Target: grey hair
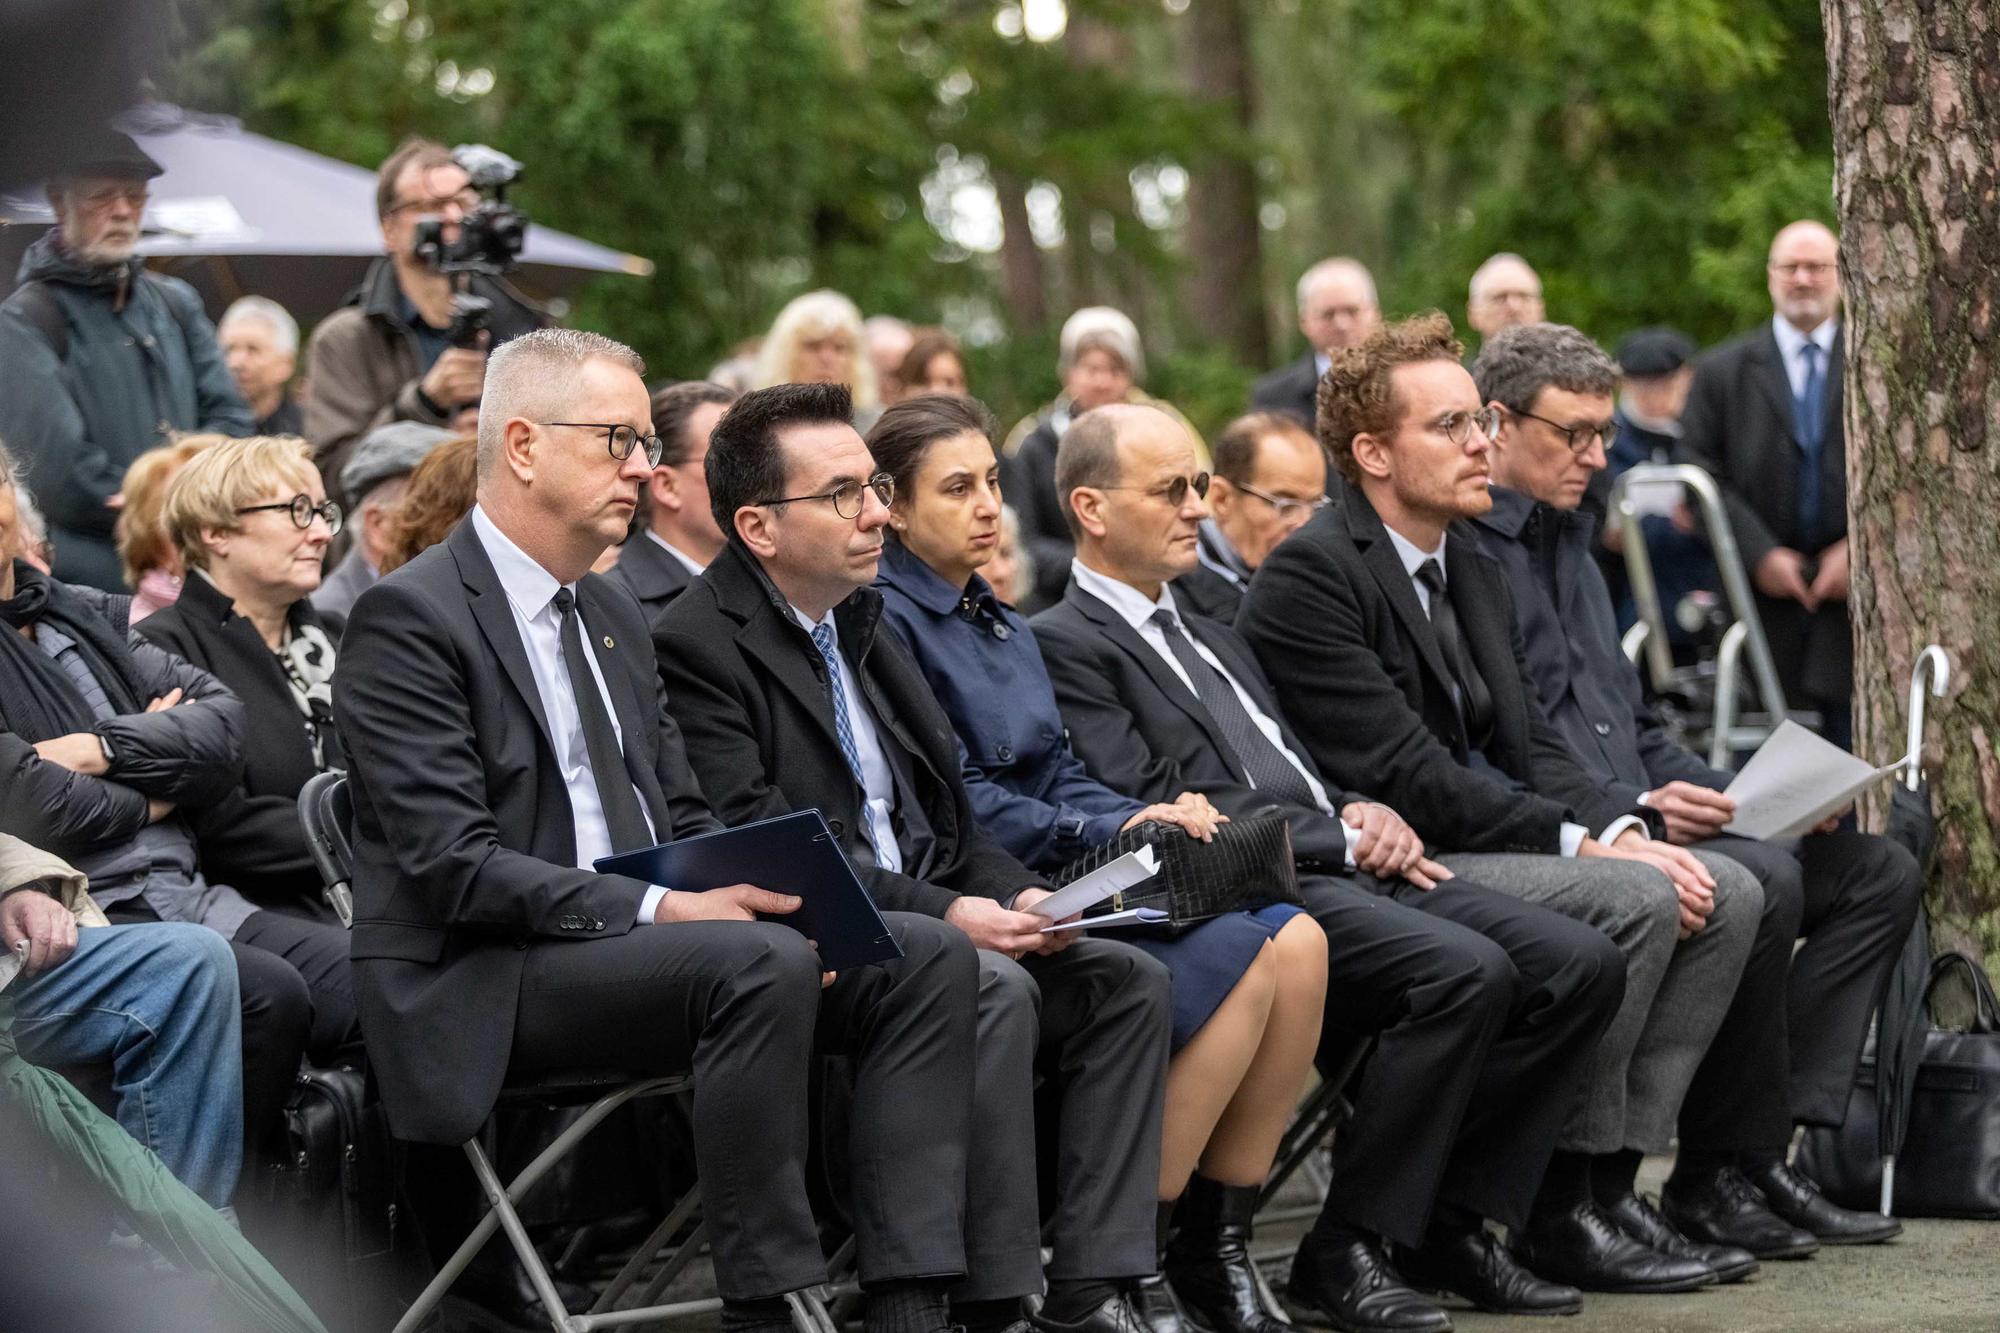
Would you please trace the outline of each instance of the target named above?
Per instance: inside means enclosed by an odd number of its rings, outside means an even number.
[[[563,328],[538,329],[505,342],[489,354],[479,415],[476,458],[476,478],[483,483],[500,458],[508,419],[545,420],[559,413],[575,392],[578,372],[592,359],[608,360],[644,378],[644,361],[630,347],[597,333]]]
[[[1305,312],[1313,289],[1321,282],[1338,274],[1348,273],[1359,277],[1365,286],[1370,304],[1379,306],[1379,298],[1372,275],[1365,265],[1349,257],[1333,257],[1319,261],[1306,270],[1297,281],[1295,292],[1297,309],[1301,314]]]
[[[14,485],[19,477],[12,454],[4,442],[0,440],[0,486]]]
[[[1578,394],[1613,394],[1622,378],[1616,362],[1594,341],[1574,327],[1547,322],[1504,329],[1485,342],[1471,370],[1483,402],[1496,402],[1517,412],[1533,411],[1537,396],[1547,386]]]
[[[1510,263],[1519,264],[1535,276],[1538,289],[1540,285],[1539,275],[1530,263],[1520,254],[1512,252],[1500,252],[1491,256],[1479,265],[1472,274],[1468,287],[1468,303],[1476,304],[1481,298],[1481,290],[1495,269]]]
[[[240,298],[228,306],[217,325],[218,338],[233,323],[245,320],[261,320],[270,327],[279,350],[289,356],[296,356],[299,345],[299,329],[296,321],[280,303],[268,297],[253,295]]]
[[[47,522],[31,491],[16,487],[17,522],[21,535],[21,547],[30,550],[48,540]]]

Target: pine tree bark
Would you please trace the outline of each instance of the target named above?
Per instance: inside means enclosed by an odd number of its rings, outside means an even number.
[[[1227,123],[1232,140],[1191,164],[1187,208],[1188,294],[1191,322],[1202,336],[1221,344],[1244,363],[1261,368],[1269,362],[1270,350],[1262,287],[1261,237],[1256,179],[1248,147],[1254,121],[1254,102],[1246,22],[1241,0],[1199,0],[1178,20],[1180,61],[1188,91],[1196,102],[1210,104]]]
[[[1047,307],[1042,256],[1032,234],[1026,200],[1027,183],[1016,175],[997,167],[991,169],[1002,223],[1000,258],[1001,293],[1012,330],[1017,334],[1037,332],[1047,323]]]
[[[1823,0],[1848,338],[1846,401],[1856,667],[1856,748],[1866,755],[1897,755],[1904,745],[1905,695],[1915,657],[1928,642],[1944,646],[1954,666],[1948,698],[1931,701],[1924,765],[1938,822],[1940,859],[1928,900],[1941,936],[2000,963],[2000,520],[2000,379],[1995,376],[1995,317],[2000,294],[2000,5],[1991,0]]]

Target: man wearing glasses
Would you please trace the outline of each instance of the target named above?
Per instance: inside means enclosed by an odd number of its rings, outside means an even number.
[[[474,274],[469,291],[491,302],[489,347],[464,348],[447,345],[454,293],[452,280],[416,253],[417,224],[441,219],[446,242],[455,240],[459,222],[480,202],[468,176],[442,144],[412,137],[386,159],[378,172],[376,205],[386,256],[375,263],[345,305],[320,322],[306,346],[304,427],[330,491],[337,491],[344,462],[363,434],[396,420],[469,431],[482,390],[488,352],[496,345],[547,322],[499,282]],[[351,507],[357,497],[335,494]]]
[[[57,225],[30,246],[22,261],[20,286],[0,307],[0,361],[11,389],[0,395],[0,435],[13,449],[48,522],[57,580],[125,592],[113,532],[124,474],[131,461],[178,430],[245,436],[253,430],[253,416],[233,384],[211,325],[194,290],[179,279],[148,273],[136,251],[151,180],[163,173],[160,165],[123,134],[106,131],[48,186]]]
[[[1325,454],[1311,432],[1287,414],[1256,411],[1229,424],[1214,444],[1214,471],[1206,499],[1211,514],[1200,523],[1198,566],[1174,581],[1177,596],[1197,613],[1232,624],[1251,576],[1271,550],[1329,502],[1326,493],[1328,471]]]
[[[1711,472],[1721,491],[1739,551],[1756,589],[1758,609],[1788,703],[1819,709],[1826,738],[1844,746],[1851,741],[1852,637],[1848,614],[1849,558],[1843,394],[1844,345],[1839,318],[1838,241],[1817,221],[1797,221],[1779,231],[1770,250],[1766,276],[1775,314],[1769,323],[1717,348],[1699,361],[1681,426],[1680,457]]]
[[[1047,1299],[1035,1319],[1042,1328],[1092,1333],[1147,1333],[1128,1288],[1156,1271],[1155,1208],[1169,1033],[1168,972],[1145,952],[1114,940],[1039,931],[1048,921],[1028,910],[1050,890],[976,824],[964,787],[956,734],[899,637],[881,626],[881,594],[873,587],[894,489],[851,424],[851,397],[843,385],[789,384],[749,393],[733,405],[713,430],[705,469],[714,517],[728,539],[724,549],[657,619],[652,633],[669,710],[699,762],[702,788],[720,816],[733,824],[818,806],[880,907],[943,918],[979,949],[978,1039],[965,1228],[967,1276],[951,1290],[951,1322],[975,1333],[1001,1333],[1021,1323],[1020,1298],[1042,1292],[1035,1108],[1055,1106],[1061,1137],[1041,1147],[1055,1184]],[[1038,1099],[1036,1069],[1048,1075]]]

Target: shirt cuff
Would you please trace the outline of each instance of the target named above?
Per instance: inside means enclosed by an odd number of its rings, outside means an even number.
[[[1358,869],[1355,848],[1362,831],[1358,828],[1340,821],[1344,836],[1345,847],[1344,854],[1344,866],[1350,870]]]
[[[665,887],[655,885],[649,887],[642,898],[637,917],[637,924],[644,925],[654,923],[658,905],[671,891]]]
[[[1577,854],[1583,840],[1589,836],[1589,830],[1584,826],[1566,821],[1560,825],[1559,836],[1560,856],[1573,859]]]
[[[1612,821],[1598,837],[1601,842],[1609,844],[1628,830],[1636,828],[1646,840],[1651,840],[1650,831],[1643,817],[1629,814]]]

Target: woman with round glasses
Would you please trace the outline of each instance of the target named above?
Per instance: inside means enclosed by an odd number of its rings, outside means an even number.
[[[901,634],[961,740],[968,798],[981,825],[1025,866],[1048,874],[1139,823],[1157,820],[1209,838],[1222,819],[1202,795],[1187,792],[1171,805],[1148,805],[1096,782],[1068,746],[1055,695],[1029,624],[996,597],[980,573],[999,547],[1002,520],[997,464],[985,410],[970,398],[927,394],[888,408],[867,439],[875,460],[891,480],[890,529],[879,564],[884,620]],[[1162,1223],[1180,1200],[1179,1234],[1166,1254],[1166,1283],[1146,1283],[1141,1297],[1157,1315],[1178,1296],[1198,1326],[1220,1333],[1281,1333],[1288,1326],[1262,1307],[1247,1250],[1251,1215],[1317,1047],[1326,981],[1326,937],[1318,925],[1293,906],[1223,914],[1174,939],[1126,932],[1119,936],[1166,962],[1172,973],[1172,1045],[1158,1191]],[[1175,508],[1208,485],[1207,474],[1178,478],[1159,500]]]
[[[339,507],[328,501],[307,444],[296,437],[254,437],[220,442],[185,465],[167,490],[163,523],[188,573],[180,598],[139,625],[136,632],[214,675],[238,695],[245,709],[245,775],[234,796],[193,818],[204,871],[264,908],[315,921],[332,921],[297,813],[297,793],[315,773],[345,766],[329,709],[335,656],[333,639],[308,598],[319,585],[324,552],[342,522]]]

